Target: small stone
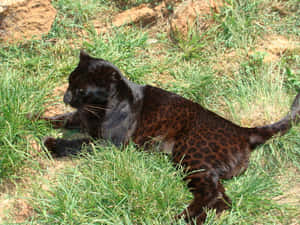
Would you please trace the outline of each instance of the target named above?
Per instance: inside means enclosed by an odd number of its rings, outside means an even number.
[[[155,21],[157,14],[153,9],[149,8],[146,4],[142,4],[142,5],[130,9],[123,12],[119,14],[114,18],[112,22],[113,26],[119,27],[125,25],[133,23],[135,24],[139,23],[143,25],[144,26],[149,24]]]

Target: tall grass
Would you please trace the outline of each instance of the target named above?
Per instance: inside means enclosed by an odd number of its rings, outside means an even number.
[[[39,191],[33,203],[38,213],[34,223],[41,224],[154,224],[165,224],[172,220],[174,213],[178,213],[180,208],[184,206],[183,200],[189,196],[188,192],[184,190],[181,178],[182,178],[171,164],[166,156],[141,152],[136,151],[133,145],[128,146],[125,150],[121,151],[112,146],[96,146],[94,154],[83,157],[80,164],[74,168],[70,168],[50,186],[50,190]]]
[[[36,132],[37,124],[33,124],[26,118],[26,114],[31,112],[35,109],[41,108],[46,95],[47,85],[46,87],[47,78],[41,79],[38,73],[33,72],[38,67],[39,61],[36,57],[29,59],[19,58],[23,63],[23,71],[16,69],[14,63],[4,62],[8,60],[4,55],[4,50],[1,55],[3,64],[1,65],[0,70],[1,75],[0,78],[0,147],[1,151],[0,158],[0,182],[2,178],[8,178],[15,173],[18,169],[24,165],[24,161],[30,157],[28,154],[28,147],[26,141],[26,137],[33,134],[37,135],[41,132]],[[33,66],[33,63],[35,68],[28,69],[27,67]],[[12,62],[17,59],[11,59]],[[35,98],[35,102],[31,100]]]

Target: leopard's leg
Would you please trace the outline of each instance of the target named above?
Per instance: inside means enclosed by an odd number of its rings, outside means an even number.
[[[218,185],[218,192],[219,196],[217,197],[217,201],[211,206],[208,208],[212,209],[216,209],[216,213],[220,213],[225,210],[227,210],[231,208],[231,199],[225,194],[225,190],[223,186],[219,180]]]
[[[79,129],[80,127],[80,119],[79,115],[77,111],[72,112],[50,117],[45,117],[43,116],[38,119],[49,121],[52,124],[53,128],[58,128],[75,129]]]
[[[226,210],[231,208],[231,201],[230,199],[225,193],[219,192],[219,196],[216,201],[212,206],[206,207],[209,209],[215,209],[217,214],[218,214]],[[204,223],[206,218],[206,214],[207,213],[203,212],[198,216],[196,218],[195,223],[196,225],[200,225]],[[222,184],[220,184],[220,186],[223,190],[224,189]],[[220,194],[221,193],[223,194]]]
[[[61,139],[57,138],[57,139],[52,137],[48,137],[44,140],[44,144],[45,146],[54,157],[62,157],[71,155],[75,155],[79,153],[81,151],[83,143],[84,144],[89,144],[91,141],[91,139],[87,138],[76,139],[72,140]]]
[[[196,224],[198,225],[203,224],[206,218],[205,208],[210,209],[215,209],[220,212],[228,208],[227,201],[230,202],[229,198],[225,195],[224,191],[225,191],[222,185],[219,181],[219,179],[216,173],[212,171],[205,171],[201,172],[196,172],[192,174],[187,176],[184,180],[188,180],[188,186],[194,197],[192,201],[186,209],[180,214],[179,214],[177,218],[184,217],[186,221],[192,224]]]
[[[27,118],[30,120],[45,120],[50,122],[55,129],[61,128],[72,129],[79,129],[80,127],[80,117],[78,111],[75,111],[73,112],[62,114],[55,116],[50,117],[37,115],[38,114],[33,114],[31,113],[27,114]]]

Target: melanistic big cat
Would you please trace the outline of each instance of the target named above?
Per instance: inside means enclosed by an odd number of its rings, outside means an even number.
[[[220,180],[229,179],[239,174],[247,169],[251,151],[277,133],[284,134],[293,124],[300,121],[300,93],[296,96],[289,114],[277,123],[260,127],[248,128],[240,127],[195,103],[173,93],[147,85],[139,85],[127,80],[115,66],[105,60],[93,58],[81,50],[80,61],[76,69],[69,75],[69,86],[64,96],[64,102],[77,110],[72,113],[65,114],[50,118],[42,117],[51,122],[55,128],[78,128],[87,133],[94,139],[106,139],[118,146],[125,145],[131,140],[140,146],[151,143],[155,140],[160,142],[161,151],[170,153],[174,163],[182,165],[189,174],[185,179],[188,183],[188,186],[194,197],[189,205],[177,218],[184,217],[186,221],[192,224],[201,224],[205,221],[206,215],[204,208],[216,209],[217,213],[229,208],[231,203]],[[45,145],[56,157],[79,153],[83,143],[90,143],[90,138],[74,140],[55,139],[50,137],[45,140]]]

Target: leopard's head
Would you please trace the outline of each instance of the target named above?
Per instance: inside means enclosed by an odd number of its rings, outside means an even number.
[[[115,97],[122,97],[122,92],[128,91],[125,80],[118,68],[113,65],[107,61],[98,58],[94,58],[89,55],[82,50],[80,53],[80,60],[77,67],[71,73],[69,76],[69,85],[67,90],[64,96],[64,102],[69,105],[75,108],[79,109],[84,107],[88,105],[91,106],[100,106],[104,107],[108,104],[109,100]],[[123,97],[124,96],[129,93],[123,93]]]

